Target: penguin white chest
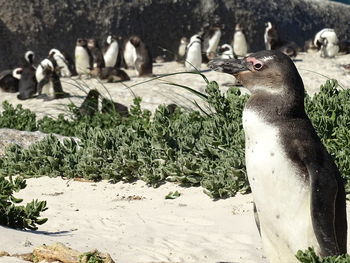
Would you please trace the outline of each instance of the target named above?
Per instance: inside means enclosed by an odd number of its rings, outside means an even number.
[[[104,58],[106,67],[114,67],[116,63],[119,51],[119,49],[118,42],[115,41],[111,43],[104,55]]]
[[[233,49],[234,53],[238,56],[242,56],[242,57],[246,56],[248,50],[247,49],[247,44],[245,36],[241,31],[239,31],[234,34]]]
[[[80,46],[77,46],[75,49],[75,63],[78,74],[85,74],[89,73],[90,64],[90,60],[89,55],[85,48]]]
[[[132,45],[130,41],[128,41],[125,46],[124,54],[124,58],[125,62],[126,63],[128,67],[133,68],[135,67],[135,62],[137,58],[137,55],[135,47]]]
[[[198,42],[192,44],[188,47],[187,54],[185,64],[186,69],[189,71],[194,71],[197,69],[199,70],[201,66],[202,61],[201,48],[201,44]]]
[[[280,132],[279,128],[268,123],[257,113],[246,108],[243,113],[243,124],[246,140],[245,155],[247,172],[254,200],[258,213],[264,250],[271,263],[283,262],[288,263],[298,262],[295,257],[297,250],[312,247],[319,252],[319,246],[312,226],[312,222],[310,210],[310,189],[308,179],[288,157],[280,138]]]

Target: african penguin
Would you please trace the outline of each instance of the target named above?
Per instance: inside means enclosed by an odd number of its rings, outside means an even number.
[[[233,47],[232,49],[231,45],[227,44],[224,44],[218,48],[218,53],[220,58],[223,59],[230,59],[235,58],[234,52],[233,51]]]
[[[49,56],[52,56],[55,60],[59,68],[61,77],[71,77],[72,75],[72,71],[71,73],[69,62],[63,54],[57,49],[51,49],[49,52]]]
[[[319,48],[321,57],[330,58],[334,57],[339,51],[339,41],[336,33],[334,29],[326,28],[318,32],[315,36],[314,41],[314,45],[318,47]]]
[[[233,49],[234,54],[235,54],[239,57],[245,57],[248,51],[248,47],[245,35],[244,34],[241,27],[240,28],[240,24],[236,24],[235,31],[232,43]]]
[[[202,57],[201,48],[202,39],[199,35],[195,35],[190,38],[190,42],[187,47],[185,66],[187,71],[195,71],[200,70],[202,61]]]
[[[286,55],[278,51],[262,51],[250,55],[240,60],[226,60],[218,59],[208,63],[212,69],[234,75],[250,91],[251,95],[244,108],[242,120],[246,139],[245,154],[247,172],[256,208],[262,241],[265,253],[270,263],[299,263],[295,256],[297,251],[313,247],[316,253],[322,257],[346,253],[347,235],[346,202],[344,186],[338,169],[332,157],[322,143],[304,109],[304,89],[303,82],[292,60]]]
[[[180,46],[179,44],[178,51],[176,57],[176,61],[180,63],[184,63],[185,56],[186,54],[186,50],[188,43],[188,39],[186,37],[182,37],[180,41]]]
[[[103,55],[106,67],[115,67],[116,65],[119,53],[119,46],[118,41],[116,36],[108,35],[106,43],[107,41],[108,46]]]
[[[14,93],[18,92],[19,88],[19,81],[21,77],[22,68],[15,68],[17,69],[9,70],[5,70],[0,72],[0,89],[5,92]]]
[[[131,79],[130,78],[126,72],[124,70],[113,67],[104,67],[106,68],[102,68],[98,76],[101,80],[105,80],[110,83],[115,82],[127,81]]]
[[[92,69],[92,58],[90,52],[87,47],[87,40],[85,39],[78,38],[76,42],[75,53],[75,66],[77,73],[79,76],[83,75],[87,75],[90,73],[90,69]]]
[[[21,66],[21,70],[16,72],[20,75],[20,76],[18,85],[18,89],[19,95],[18,93],[17,97],[19,100],[25,100],[34,97],[37,91],[37,83],[35,75],[36,69],[34,65],[34,61],[35,55],[33,51],[27,51],[24,55],[24,60]],[[18,74],[16,78],[19,78]]]
[[[88,49],[89,50],[92,57],[92,69],[90,73],[95,76],[97,76],[99,73],[101,69],[105,67],[105,63],[103,54],[96,39],[92,38],[89,38],[87,43]]]
[[[272,24],[271,22],[267,22],[265,25],[265,31],[264,35],[265,49],[268,50],[274,50],[276,49],[275,46],[278,41],[279,43],[279,39],[278,34],[276,28]]]
[[[131,36],[129,40],[132,45],[134,46],[136,54],[136,59],[134,63],[136,71],[138,76],[152,76],[153,74],[152,56],[149,49],[145,43],[137,36]]]
[[[135,67],[135,62],[137,58],[136,49],[134,45],[130,42],[130,38],[129,40],[127,40],[124,46],[123,52],[123,56],[125,64],[125,68],[127,69],[129,68],[134,69]]]
[[[203,51],[205,51],[205,55],[204,53],[202,59],[203,63],[207,63],[209,60],[213,59],[216,55],[216,51],[218,47],[222,33],[221,32],[221,28],[218,24],[214,24],[216,25],[211,26],[207,29],[206,30],[207,26],[205,26],[203,37]]]
[[[297,54],[297,47],[295,43],[293,42],[283,40],[279,38],[278,33],[276,28],[271,22],[267,22],[266,25],[264,37],[265,44],[266,50],[278,50],[283,53],[291,57],[295,57]]]
[[[64,98],[69,96],[69,94],[64,92],[62,86],[59,75],[59,68],[55,60],[52,55],[40,62],[36,70],[35,75],[38,83],[37,87],[37,91],[39,96],[44,97],[44,100],[48,100]]]

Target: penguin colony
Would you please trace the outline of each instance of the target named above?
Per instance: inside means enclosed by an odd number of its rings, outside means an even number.
[[[345,192],[338,168],[318,137],[304,109],[304,88],[302,80],[290,57],[296,57],[298,49],[294,43],[282,40],[274,24],[267,21],[263,38],[266,50],[248,55],[249,48],[246,37],[240,24],[236,25],[232,43],[220,44],[222,26],[216,23],[211,26],[205,25],[201,31],[188,39],[185,37],[181,38],[176,58],[178,62],[183,63],[187,71],[199,71],[203,62],[208,64],[211,69],[233,75],[250,91],[251,95],[243,111],[243,124],[246,140],[245,152],[247,172],[253,195],[256,222],[261,236],[266,256],[270,263],[297,263],[295,256],[297,250],[313,247],[318,255],[323,256],[346,254],[347,230]],[[0,71],[0,88],[6,92],[18,93],[18,99],[22,100],[34,97],[49,99],[57,99],[69,96],[62,88],[60,77],[93,76],[109,82],[124,81],[131,79],[120,67],[134,69],[138,76],[152,76],[152,56],[147,46],[139,36],[133,35],[122,44],[119,37],[111,35],[106,38],[106,47],[101,49],[96,39],[77,38],[73,62],[68,55],[57,49],[51,49],[48,54],[38,65],[34,66],[34,54],[31,50],[25,53],[23,63],[17,68]],[[323,58],[333,58],[339,51],[339,41],[333,29],[325,28],[318,32],[313,40],[306,42],[307,51],[317,50]],[[114,110],[128,116],[128,109],[124,105],[101,99],[97,90],[91,90],[80,108],[80,114],[91,116],[101,108],[102,112]]]
[[[98,41],[93,38],[87,39],[77,38],[73,59],[64,51],[53,48],[48,53],[48,57],[43,59],[38,65],[34,65],[34,54],[31,50],[26,52],[22,63],[16,68],[0,71],[0,89],[4,92],[19,93],[17,97],[21,100],[37,97],[47,99],[57,99],[69,96],[69,94],[64,92],[60,81],[61,77],[83,76],[95,77],[108,82],[115,82],[131,80],[129,76],[122,68],[135,70],[138,77],[153,76],[152,56],[148,47],[139,36],[133,35],[123,42],[122,38],[115,35],[109,35],[106,39],[104,48],[100,48]],[[220,57],[224,59],[245,57],[249,50],[248,42],[241,24],[236,24],[231,44],[225,43],[219,46],[222,33],[222,26],[217,22],[204,25],[200,32],[194,35],[189,39],[182,37],[175,57],[178,62],[184,64],[186,71],[200,71],[202,63],[207,63],[215,57]],[[305,51],[312,52],[319,52],[322,57],[331,58],[339,53],[340,43],[334,29],[326,28],[318,32],[313,40],[305,41]],[[273,23],[267,22],[265,26],[264,39],[266,50],[278,50],[291,57],[296,57],[298,49],[295,43],[282,40],[279,36],[277,29]]]
[[[18,93],[17,99],[24,100],[34,98],[42,98],[45,100],[50,100],[64,98],[71,95],[63,91],[62,85],[60,79],[63,77],[68,78],[76,76],[80,78],[83,77],[94,77],[109,82],[117,82],[130,80],[128,74],[120,67],[129,68],[135,68],[138,77],[153,76],[152,65],[152,57],[148,47],[138,36],[132,36],[127,40],[125,44],[121,43],[121,38],[114,35],[109,35],[106,40],[106,44],[104,48],[100,48],[98,41],[93,38],[86,39],[82,38],[77,38],[73,60],[66,52],[53,48],[48,52],[48,56],[35,65],[34,60],[34,51],[27,51],[23,57],[23,61],[17,68],[4,70],[0,72],[0,88],[3,92]]]

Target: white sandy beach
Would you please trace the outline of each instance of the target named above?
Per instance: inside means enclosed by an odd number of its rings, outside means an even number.
[[[113,259],[118,263],[175,262],[205,262],[265,263],[259,235],[254,221],[251,195],[240,195],[224,200],[214,201],[204,194],[202,188],[182,188],[170,182],[156,189],[147,187],[142,181],[132,184],[111,184],[105,181],[97,183],[70,181],[57,178],[41,177],[27,180],[28,186],[17,195],[28,201],[34,199],[47,200],[48,210],[43,213],[43,217],[49,217],[48,222],[39,227],[38,231],[19,231],[0,227],[0,249],[11,253],[20,253],[29,252],[39,245],[60,242],[80,251],[88,251],[96,248],[102,252],[110,253]],[[327,59],[320,58],[318,54],[310,54],[300,53],[295,62],[303,79],[305,87],[310,94],[317,92],[319,86],[325,82],[327,77],[337,79],[344,88],[350,88],[350,73],[345,72],[339,65],[350,63],[350,55]],[[187,92],[165,84],[161,81],[157,80],[132,87],[133,92],[143,98],[143,107],[152,110],[162,103],[178,103],[186,107],[192,106],[188,99],[196,98]],[[18,101],[15,94],[0,93],[0,104],[5,100],[15,104],[20,103],[42,116],[47,115],[55,116],[66,111],[64,105],[72,101],[77,104],[82,103],[84,92],[75,87],[74,80],[61,79],[65,82],[64,90],[77,97],[47,102],[40,99],[32,99],[25,101]],[[120,83],[104,84],[114,100],[127,105],[131,104],[133,97],[129,89]],[[187,74],[167,77],[168,81],[204,91],[206,83],[197,75]],[[183,67],[174,61],[155,65],[154,74],[161,74],[183,71]],[[234,83],[234,77],[216,72],[204,72],[209,80],[216,80],[224,90],[227,83]],[[124,84],[130,86],[148,79],[135,77],[135,71],[127,71],[132,80]],[[106,90],[95,80],[87,80],[86,83],[91,87],[95,86],[108,97]],[[181,196],[173,200],[166,200],[165,197],[170,191],[180,191]],[[14,258],[0,257],[0,263],[25,262]]]

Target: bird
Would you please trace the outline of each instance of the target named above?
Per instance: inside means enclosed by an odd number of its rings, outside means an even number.
[[[347,252],[347,234],[346,201],[344,186],[340,173],[334,161],[322,143],[305,111],[304,104],[304,87],[303,82],[292,60],[286,55],[279,51],[265,50],[250,55],[242,59],[216,59],[207,64],[211,69],[233,75],[250,91],[251,95],[244,108],[242,119],[245,136],[245,156],[247,173],[253,196],[256,212],[257,224],[259,228],[265,253],[270,263],[297,263],[295,256],[297,251],[313,247],[318,255],[322,257],[339,255]]]

